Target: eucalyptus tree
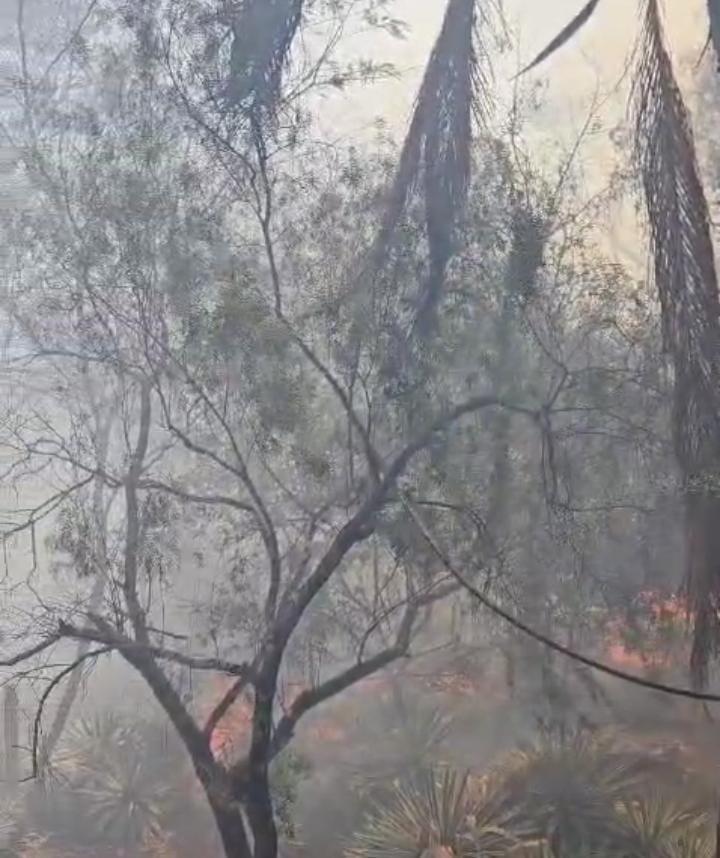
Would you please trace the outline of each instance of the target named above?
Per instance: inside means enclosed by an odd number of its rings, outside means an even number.
[[[676,455],[685,503],[685,580],[693,613],[694,635],[691,662],[692,677],[700,685],[706,684],[709,661],[718,649],[718,602],[720,587],[716,520],[719,508],[716,489],[720,438],[720,406],[717,389],[720,330],[717,276],[706,191],[697,160],[689,116],[666,43],[660,0],[645,0],[640,4],[641,30],[636,50],[632,98],[635,138],[635,162],[642,184],[647,213],[655,282],[662,310],[663,340],[674,371],[674,407],[672,421]],[[530,66],[537,65],[565,43],[600,7],[598,0],[592,0]],[[719,7],[716,0],[708,0],[709,42],[720,57]]]
[[[655,282],[661,306],[664,344],[671,361],[674,375],[673,435],[685,506],[685,579],[694,619],[694,640],[691,658],[691,672],[698,685],[706,682],[709,661],[717,649],[720,629],[717,618],[720,587],[716,518],[718,513],[716,485],[720,444],[720,405],[717,392],[718,354],[720,331],[717,278],[707,199],[697,160],[689,116],[666,43],[660,0],[640,0],[640,30],[633,62],[632,112],[635,136],[634,163],[642,185],[647,212]],[[429,210],[452,199],[451,216],[442,216],[443,230],[449,230],[462,203],[468,175],[464,141],[470,140],[470,112],[483,106],[477,97],[477,82],[483,80],[484,67],[472,44],[472,22],[487,9],[485,4],[448,0],[442,34],[428,64],[424,87],[405,144],[405,156],[397,173],[395,200],[403,202],[416,180],[428,127],[431,145],[448,157],[433,157],[424,183]],[[601,0],[589,0],[573,19],[523,71],[533,69],[562,47],[602,8]],[[432,300],[435,304],[444,258],[432,218],[428,219],[428,241],[433,270]],[[720,56],[718,0],[708,0],[709,45]]]
[[[70,49],[34,76],[20,15],[19,117],[9,126],[30,193],[30,205],[6,225],[12,248],[5,308],[20,334],[28,372],[47,380],[19,421],[8,424],[5,445],[19,454],[17,474],[42,472],[55,489],[26,515],[27,530],[56,511],[57,535],[51,546],[64,569],[97,582],[103,598],[95,600],[80,587],[32,606],[34,642],[4,661],[8,668],[75,640],[83,648],[49,680],[33,723],[32,775],[39,775],[44,706],[62,681],[91,661],[116,653],[142,678],[181,738],[211,807],[226,855],[271,858],[279,846],[268,770],[309,711],[355,683],[406,656],[437,602],[457,587],[428,561],[418,575],[412,547],[389,537],[400,484],[420,483],[431,445],[451,439],[468,416],[501,407],[532,418],[535,408],[497,396],[479,379],[469,387],[433,377],[427,360],[420,381],[435,394],[411,409],[393,407],[388,359],[413,271],[405,265],[397,277],[377,276],[375,288],[357,289],[356,261],[371,257],[373,206],[353,212],[357,163],[334,163],[322,182],[297,163],[310,150],[301,107],[308,69],[300,69],[296,94],[283,57],[305,18],[258,15],[256,38],[247,42],[243,22],[254,6],[245,3],[231,22],[205,4],[137,4],[113,12],[93,3]],[[178,683],[178,668],[229,675],[231,682],[207,714],[185,697]],[[244,747],[231,759],[219,753],[213,739],[220,722],[243,697],[252,713]],[[117,419],[106,427],[93,424],[86,390],[99,391],[117,407]],[[287,696],[286,685],[297,680],[299,641],[307,638],[311,672],[301,692]],[[199,605],[183,609],[183,581],[195,585],[205,576],[209,584]],[[355,231],[343,254],[321,238],[340,235],[346,218]],[[337,4],[309,3],[303,15],[341,9]],[[184,633],[194,614],[202,618],[202,635]],[[225,62],[230,68],[220,82],[212,70]],[[367,11],[375,21],[382,4],[370,3]],[[415,253],[411,231],[405,253]],[[311,200],[297,203],[299,189]]]
[[[570,508],[579,483],[593,501],[609,487],[557,467],[561,438],[602,435],[594,462],[613,450],[616,397],[651,376],[646,343],[628,342],[607,319],[607,286],[626,279],[588,249],[580,269],[565,257],[568,243],[551,240],[562,219],[552,192],[530,192],[489,124],[490,12],[467,0],[451,0],[401,152],[373,161],[356,150],[344,154],[314,139],[307,94],[384,72],[383,67],[335,64],[332,52],[350,13],[390,30],[398,27],[385,2],[249,2],[241,4],[136,1],[118,11],[92,3],[68,50],[33,74],[21,28],[17,121],[10,126],[30,192],[30,205],[6,224],[11,276],[4,309],[21,333],[28,373],[44,376],[46,385],[5,430],[4,444],[18,455],[17,474],[42,472],[55,487],[16,529],[31,528],[53,513],[55,566],[93,582],[103,595],[97,602],[80,585],[49,601],[39,593],[30,613],[33,642],[3,660],[8,668],[73,641],[83,648],[49,680],[33,724],[32,774],[38,775],[44,707],[63,680],[87,663],[116,654],[141,677],[180,736],[211,808],[227,855],[275,858],[278,843],[269,770],[306,716],[334,695],[411,654],[411,643],[430,637],[437,604],[457,592],[402,510],[408,492],[444,537],[454,540],[475,577],[493,572],[497,549],[487,531],[531,531],[521,568],[543,542],[550,568],[561,565],[551,529],[537,520],[540,498]],[[183,693],[180,670],[230,677],[208,712]],[[251,715],[234,757],[223,756],[215,740],[220,724],[242,701]],[[505,576],[497,586],[515,600],[529,578]],[[98,399],[117,408],[109,424],[94,423]],[[560,571],[553,580],[554,594],[572,589]],[[653,390],[642,401],[654,420],[658,404]]]

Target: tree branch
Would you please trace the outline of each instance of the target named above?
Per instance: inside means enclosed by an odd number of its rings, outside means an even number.
[[[22,663],[45,651],[58,642],[65,636],[60,633],[56,633],[47,637],[38,644],[4,660],[0,660],[0,667],[12,667]]]
[[[249,683],[250,679],[250,670],[248,670],[248,674],[244,676],[240,676],[226,692],[210,713],[203,728],[203,733],[209,741],[222,719],[242,693]]]
[[[61,637],[79,640],[85,640],[110,646],[122,653],[144,653],[159,659],[174,662],[198,670],[217,672],[249,679],[252,674],[252,666],[215,657],[193,656],[165,647],[154,645],[148,642],[132,640],[113,631],[105,623],[103,630],[97,630],[77,627],[61,621],[60,634],[42,647],[36,647],[37,651],[42,651]],[[17,657],[13,663],[18,663],[25,659]]]
[[[39,772],[38,753],[42,718],[45,706],[52,693],[62,680],[75,671],[84,662],[112,651],[112,647],[107,646],[98,649],[86,651],[79,654],[72,663],[67,666],[52,679],[40,698],[33,723],[32,751],[32,779],[38,778]]]
[[[572,660],[605,674],[647,689],[675,696],[709,702],[720,702],[720,694],[708,693],[652,681],[620,670],[579,653],[536,630],[498,605],[463,576],[437,542],[419,515],[414,509],[411,500],[403,495],[403,503],[411,518],[432,550],[450,574],[454,577],[458,584],[486,608],[506,623],[549,649],[559,653]]]
[[[140,517],[137,491],[148,446],[151,415],[151,388],[149,382],[142,380],[140,388],[140,423],[137,442],[132,457],[125,483],[126,513],[126,532],[124,558],[123,590],[130,620],[138,640],[144,643],[148,643],[148,634],[145,625],[145,617],[137,594],[137,581],[141,534]]]
[[[394,645],[368,659],[353,665],[344,671],[313,688],[300,693],[276,727],[271,744],[271,758],[277,756],[291,740],[298,721],[311,709],[335,696],[365,678],[381,670],[408,653],[413,626],[417,615],[418,603],[412,603],[408,606],[399,628]]]

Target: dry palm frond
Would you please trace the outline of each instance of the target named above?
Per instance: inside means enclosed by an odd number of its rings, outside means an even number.
[[[391,801],[377,807],[364,828],[355,838],[355,845],[345,853],[351,858],[415,858],[423,854],[433,855],[451,854],[456,858],[470,858],[475,855],[502,856],[516,842],[501,826],[501,818],[494,815],[494,809],[498,806],[478,795],[473,796],[469,786],[469,778],[446,770],[442,775],[427,773],[417,782],[408,782],[398,787]]]
[[[549,843],[543,839],[521,842],[507,851],[507,858],[555,858]]]
[[[67,735],[66,745],[58,760],[59,768],[76,795],[82,798],[84,810],[96,836],[121,841],[131,840],[138,844],[145,835],[162,835],[162,822],[176,795],[174,784],[169,781],[157,743],[150,754],[150,744],[145,742],[139,731],[111,713],[81,720],[72,726]]]
[[[580,850],[587,844],[599,846],[616,839],[618,831],[618,819],[615,809],[618,803],[634,795],[638,791],[644,770],[641,759],[626,748],[620,747],[612,736],[580,733],[570,738],[544,738],[535,746],[513,754],[497,772],[506,805],[520,815],[528,829],[524,834],[546,839],[557,852]]]
[[[570,40],[591,18],[596,9],[599,4],[599,0],[589,0],[581,10],[539,54],[526,66],[519,72],[518,76],[524,74],[537,66],[553,54]]]
[[[300,27],[303,9],[303,0],[241,0],[232,20],[232,44],[230,56],[230,72],[226,94],[228,103],[234,106],[245,106],[253,108],[271,108],[279,95],[282,73],[287,63],[291,47]]]
[[[375,271],[382,267],[394,234],[416,192],[421,192],[424,196],[429,262],[428,278],[419,301],[418,318],[430,318],[440,297],[447,266],[452,254],[455,228],[465,206],[471,171],[471,148],[474,119],[483,122],[487,116],[490,73],[487,54],[479,36],[480,25],[488,15],[475,0],[449,0],[441,30],[426,69],[391,191],[387,210],[376,242],[373,263]]]
[[[705,841],[709,819],[708,815],[697,808],[678,803],[658,793],[653,793],[640,799],[621,803],[618,810],[624,829],[624,837],[628,854],[647,855],[662,855],[677,854],[678,845],[691,842],[697,845]]]
[[[715,51],[718,68],[720,72],[720,0],[707,0],[708,6],[708,11],[710,23],[710,39],[713,45]]]
[[[673,425],[677,458],[685,481],[687,554],[686,578],[694,620],[692,668],[696,683],[705,682],[709,658],[720,642],[717,611],[720,604],[720,502],[716,484],[720,459],[720,406],[717,382],[720,335],[718,288],[707,202],[700,177],[689,119],[665,44],[658,0],[645,0],[643,28],[640,40],[634,95],[637,156],[645,193],[656,284],[660,296],[665,346],[673,362],[675,378]]]

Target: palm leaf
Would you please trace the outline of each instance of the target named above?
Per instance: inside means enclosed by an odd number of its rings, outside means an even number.
[[[112,713],[104,713],[95,717],[82,719],[70,727],[58,762],[59,768],[77,797],[81,797],[83,810],[96,836],[120,842],[129,841],[137,843],[147,834],[157,834],[177,794],[164,763],[160,739],[137,725],[131,725]]]
[[[708,10],[710,25],[710,37],[715,51],[718,68],[720,72],[720,0],[707,0],[708,4]]]
[[[270,108],[274,105],[279,95],[282,73],[287,63],[292,45],[301,25],[304,0],[242,0],[232,23],[232,43],[230,57],[230,73],[226,92],[227,102],[233,106],[244,106]]]
[[[656,792],[652,792],[640,799],[622,803],[618,809],[625,830],[626,848],[629,854],[638,855],[688,856],[704,854],[710,839],[707,834],[711,829],[709,815],[698,808],[679,803]]]
[[[499,804],[493,804],[491,793],[485,791],[473,796],[468,776],[447,770],[442,773],[428,772],[417,779],[404,782],[394,792],[390,800],[376,807],[369,817],[364,828],[355,838],[355,844],[345,853],[350,858],[415,858],[419,855],[452,855],[456,858],[468,858],[481,854],[487,857],[504,855],[517,841],[503,830]]]
[[[420,89],[389,197],[388,205],[374,248],[372,267],[376,271],[383,266],[395,232],[416,192],[421,192],[424,198],[429,261],[428,277],[418,303],[418,318],[430,317],[440,298],[447,265],[452,255],[455,229],[465,206],[471,171],[471,147],[474,119],[484,123],[488,111],[490,71],[488,57],[479,35],[479,25],[488,15],[480,11],[476,0],[449,0],[441,30],[430,57]]]
[[[720,347],[720,306],[708,207],[700,176],[689,118],[665,44],[658,0],[646,0],[634,90],[636,157],[644,187],[656,284],[660,298],[665,346],[673,363],[675,377],[673,426],[676,454],[686,486],[686,580],[694,621],[691,669],[697,684],[705,683],[709,659],[720,643],[717,609],[720,605],[720,500],[715,484],[720,468],[720,401],[717,387]]]
[[[581,10],[541,52],[526,66],[518,73],[518,77],[522,75],[536,67],[543,62],[563,46],[589,21],[599,4],[599,0],[589,0]]]
[[[612,736],[592,735],[580,733],[570,738],[545,738],[536,745],[513,754],[499,771],[506,806],[520,811],[529,830],[524,835],[548,840],[550,844],[564,850],[577,850],[587,843],[602,844],[615,838],[619,829],[615,806],[636,794],[644,771],[640,759],[626,749],[617,747]]]

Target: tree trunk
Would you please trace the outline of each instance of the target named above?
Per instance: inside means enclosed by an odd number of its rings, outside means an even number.
[[[272,711],[282,650],[273,646],[269,650],[268,659],[262,676],[257,679],[255,685],[255,705],[253,717],[252,735],[248,759],[247,779],[244,785],[244,804],[253,840],[253,858],[277,858],[278,850],[278,837],[271,795],[269,775],[270,750],[273,731]]]
[[[270,792],[269,781],[266,772],[248,787],[247,811],[254,843],[253,858],[277,858],[278,852],[278,838]]]
[[[17,790],[18,778],[18,752],[19,742],[18,713],[19,703],[17,693],[14,687],[10,685],[5,688],[4,711],[4,768],[5,780],[11,791]]]
[[[253,854],[248,843],[244,820],[238,804],[229,804],[224,797],[218,797],[208,794],[208,799],[216,824],[226,858],[253,858]]]
[[[720,606],[717,583],[720,579],[720,498],[714,485],[702,486],[686,494],[686,549],[690,603],[695,613],[693,645],[691,659],[692,672],[698,685],[703,686],[707,680],[708,659],[718,654],[720,635],[718,631],[718,610]]]

